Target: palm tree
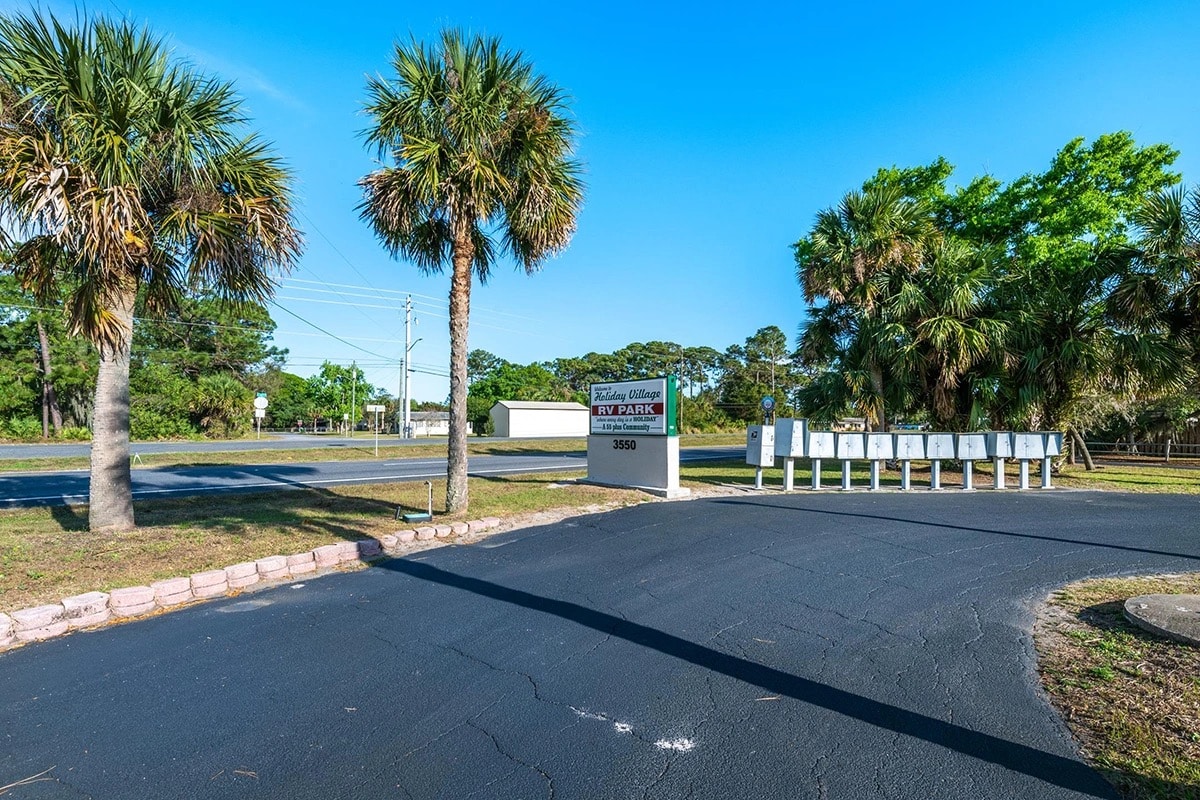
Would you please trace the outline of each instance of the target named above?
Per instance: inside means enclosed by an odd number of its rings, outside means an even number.
[[[367,110],[374,122],[366,135],[368,145],[393,162],[362,178],[364,198],[358,209],[393,257],[410,259],[423,273],[440,273],[450,266],[450,425],[446,508],[450,514],[467,508],[467,373],[469,302],[473,278],[485,283],[499,251],[507,251],[528,274],[535,272],[547,257],[565,249],[573,232],[583,192],[579,163],[573,159],[574,125],[568,117],[564,92],[533,70],[521,53],[502,50],[498,40],[446,30],[435,47],[414,42],[396,46],[392,61],[394,77],[369,80]]]
[[[821,299],[832,306],[852,309],[860,316],[859,327],[875,336],[891,337],[894,326],[878,324],[880,300],[896,292],[896,283],[920,267],[925,243],[933,228],[925,205],[905,195],[899,186],[876,184],[847,194],[838,206],[820,211],[809,235],[794,245],[798,280],[810,305]],[[859,364],[866,380],[848,379],[859,390],[871,394],[858,402],[867,412],[872,430],[885,430],[885,354],[896,351],[895,342],[879,340],[869,343],[859,338]],[[811,354],[816,341],[802,342],[801,350]]]
[[[1009,332],[1006,322],[989,303],[988,292],[994,281],[993,253],[948,235],[935,237],[927,248],[925,264],[900,286],[896,294],[887,299],[886,315],[900,324],[905,337],[904,359],[919,378],[922,401],[932,417],[943,429],[962,430],[969,428],[978,399],[971,379],[990,381],[1010,358],[1004,347]]]
[[[1136,327],[1162,330],[1187,341],[1196,349],[1195,359],[1200,363],[1200,189],[1184,190],[1179,186],[1149,196],[1132,216],[1139,235],[1129,255],[1133,260],[1130,268],[1112,294],[1114,315],[1118,322]]]
[[[134,311],[139,299],[148,314],[172,308],[186,288],[207,288],[228,299],[266,299],[276,270],[292,266],[302,243],[292,220],[289,173],[256,136],[240,133],[244,120],[231,86],[174,61],[162,40],[130,23],[98,17],[71,26],[36,12],[0,17],[0,209],[28,235],[11,266],[24,285],[48,304],[62,292],[72,329],[95,343],[100,352],[91,461],[89,524],[92,531],[129,529],[134,526],[129,467],[129,367]],[[62,270],[50,268],[54,249],[64,254]]]

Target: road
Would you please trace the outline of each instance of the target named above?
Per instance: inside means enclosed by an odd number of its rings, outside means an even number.
[[[359,432],[354,438],[332,435],[293,434],[273,434],[261,439],[208,441],[141,441],[131,443],[131,453],[146,455],[167,453],[232,452],[326,448],[370,448],[374,446],[374,434]],[[89,457],[91,442],[77,443],[44,443],[0,444],[0,460],[31,459],[61,457]],[[388,447],[445,444],[445,437],[401,439],[393,435],[379,437],[379,445]],[[509,442],[513,440],[491,437],[472,437],[470,443]],[[581,448],[587,447],[584,439],[580,439]]]
[[[15,790],[12,799],[96,797],[145,798],[605,798],[1036,798],[1043,800],[1116,797],[1099,775],[1078,761],[1070,736],[1037,688],[1031,637],[1032,609],[1054,586],[1093,575],[1200,569],[1194,498],[1057,491],[1042,493],[844,493],[746,496],[644,505],[501,535],[472,546],[439,548],[356,573],[331,575],[0,654],[0,785],[51,768],[52,781]]]
[[[394,459],[313,462],[309,463],[133,469],[132,474],[134,499],[182,497],[216,493],[266,491],[281,489],[298,489],[361,483],[381,483],[425,480],[446,477],[446,458]],[[88,470],[0,474],[0,508],[67,505],[87,502],[89,478]],[[578,452],[534,455],[517,454],[471,456],[469,463],[471,475],[497,475],[521,473],[586,470],[586,453]],[[715,448],[689,448],[681,452],[681,462],[742,457],[745,448],[719,447]]]

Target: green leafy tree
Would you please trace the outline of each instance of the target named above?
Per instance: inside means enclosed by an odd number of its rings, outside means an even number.
[[[472,413],[471,421],[476,431],[483,431],[487,426],[492,406],[499,400],[536,401],[565,401],[571,399],[571,391],[556,375],[544,366],[537,364],[522,366],[503,361],[472,384],[468,396],[468,403]]]
[[[507,362],[491,353],[481,349],[474,349],[468,354],[467,363],[467,370],[468,382],[471,383],[486,375],[499,366]]]
[[[270,344],[276,326],[264,305],[256,302],[228,302],[210,292],[198,294],[182,296],[176,306],[159,317],[140,317],[134,331],[132,356],[135,368],[139,362],[149,360],[167,364],[194,380],[206,374],[225,373],[244,379],[256,371],[281,368],[288,352]]]
[[[363,408],[370,398],[378,393],[377,389],[367,382],[363,370],[355,365],[345,367],[325,360],[316,375],[310,377],[306,382],[306,393],[311,411],[315,416],[331,418],[339,426],[347,418],[352,426],[363,417]]]
[[[274,367],[270,367],[256,374],[248,380],[248,385],[253,392],[263,392],[267,395],[269,404],[266,410],[266,424],[275,427],[284,428],[303,425],[314,417],[313,405],[307,390],[308,385],[304,378],[282,371]]]
[[[572,157],[575,134],[562,90],[534,71],[522,54],[503,50],[499,41],[446,30],[435,47],[414,42],[396,47],[392,62],[394,77],[375,77],[368,82],[369,145],[394,162],[366,176],[361,183],[366,194],[359,210],[392,255],[409,259],[424,273],[439,273],[450,266],[450,427],[446,507],[451,514],[467,508],[467,411],[469,303],[473,278],[484,284],[499,253],[506,250],[528,274],[537,270],[546,258],[565,248],[574,230],[583,192],[579,165]]]
[[[223,297],[261,300],[269,294],[274,268],[291,266],[301,244],[291,216],[289,175],[258,138],[242,134],[243,112],[230,87],[172,59],[162,40],[128,22],[96,17],[71,26],[38,12],[0,16],[0,206],[28,240],[14,258],[16,275],[44,302],[63,296],[72,328],[97,346],[100,356],[96,385],[88,525],[93,531],[130,529],[134,524],[129,466],[129,376],[134,307],[140,292],[151,312],[175,306],[185,286],[209,287]]]
[[[1168,169],[1178,154],[1166,145],[1138,146],[1127,132],[1103,135],[1090,144],[1076,138],[1057,153],[1046,172],[1029,174],[989,193],[978,192],[969,205],[959,201],[962,232],[976,240],[1002,242],[1007,258],[1004,273],[997,282],[992,299],[1006,315],[1010,332],[1007,348],[1014,363],[999,386],[993,421],[1014,426],[1074,430],[1077,413],[1098,394],[1127,392],[1135,380],[1170,381],[1180,370],[1179,350],[1162,334],[1114,324],[1112,292],[1130,267],[1133,218],[1145,199],[1179,180]]]

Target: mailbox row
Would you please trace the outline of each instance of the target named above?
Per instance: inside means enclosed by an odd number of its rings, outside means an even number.
[[[1020,472],[1019,489],[1028,488],[1028,464],[1039,459],[1042,463],[1042,488],[1050,488],[1050,459],[1062,453],[1063,435],[1057,432],[1037,432],[921,433],[915,432],[875,433],[810,431],[806,419],[785,419],[778,420],[774,426],[750,426],[747,437],[747,463],[760,467],[774,465],[776,458],[784,458],[785,489],[792,489],[793,458],[809,458],[813,460],[813,488],[820,488],[820,459],[836,459],[842,461],[842,488],[849,489],[850,461],[871,461],[871,489],[879,487],[879,465],[880,461],[897,460],[901,462],[901,489],[910,489],[910,461],[931,461],[931,488],[940,488],[940,461],[944,459],[960,459],[964,468],[964,489],[972,489],[972,465],[974,461],[991,459],[995,463],[995,488],[1004,488],[1003,460],[1018,459]]]

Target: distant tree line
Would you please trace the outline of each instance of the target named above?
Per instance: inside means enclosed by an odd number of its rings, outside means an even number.
[[[682,430],[696,432],[735,429],[761,416],[760,405],[763,395],[773,395],[780,403],[782,413],[791,414],[798,391],[808,382],[782,328],[769,326],[761,328],[743,342],[720,351],[708,346],[687,347],[673,342],[655,341],[630,344],[611,353],[595,353],[524,365],[513,363],[484,350],[472,350],[468,356],[468,413],[475,432],[489,431],[489,410],[499,400],[587,402],[590,383],[636,379],[672,374],[678,376],[680,389],[680,423]]]
[[[387,406],[386,422],[393,421],[398,402],[388,393],[368,383],[360,367],[326,362],[308,379],[283,371],[287,351],[271,344],[276,325],[263,305],[249,302],[229,303],[207,293],[183,296],[175,309],[159,317],[135,315],[130,371],[130,428],[133,439],[242,437],[254,429],[252,402],[257,392],[266,392],[269,402],[263,427],[313,429],[320,422],[335,430],[367,419],[361,409],[370,402]],[[92,419],[93,393],[99,359],[95,347],[84,339],[69,335],[61,309],[38,306],[36,298],[21,290],[11,275],[0,276],[0,437],[26,440],[44,437],[87,440]],[[429,404],[413,403],[415,409]]]

